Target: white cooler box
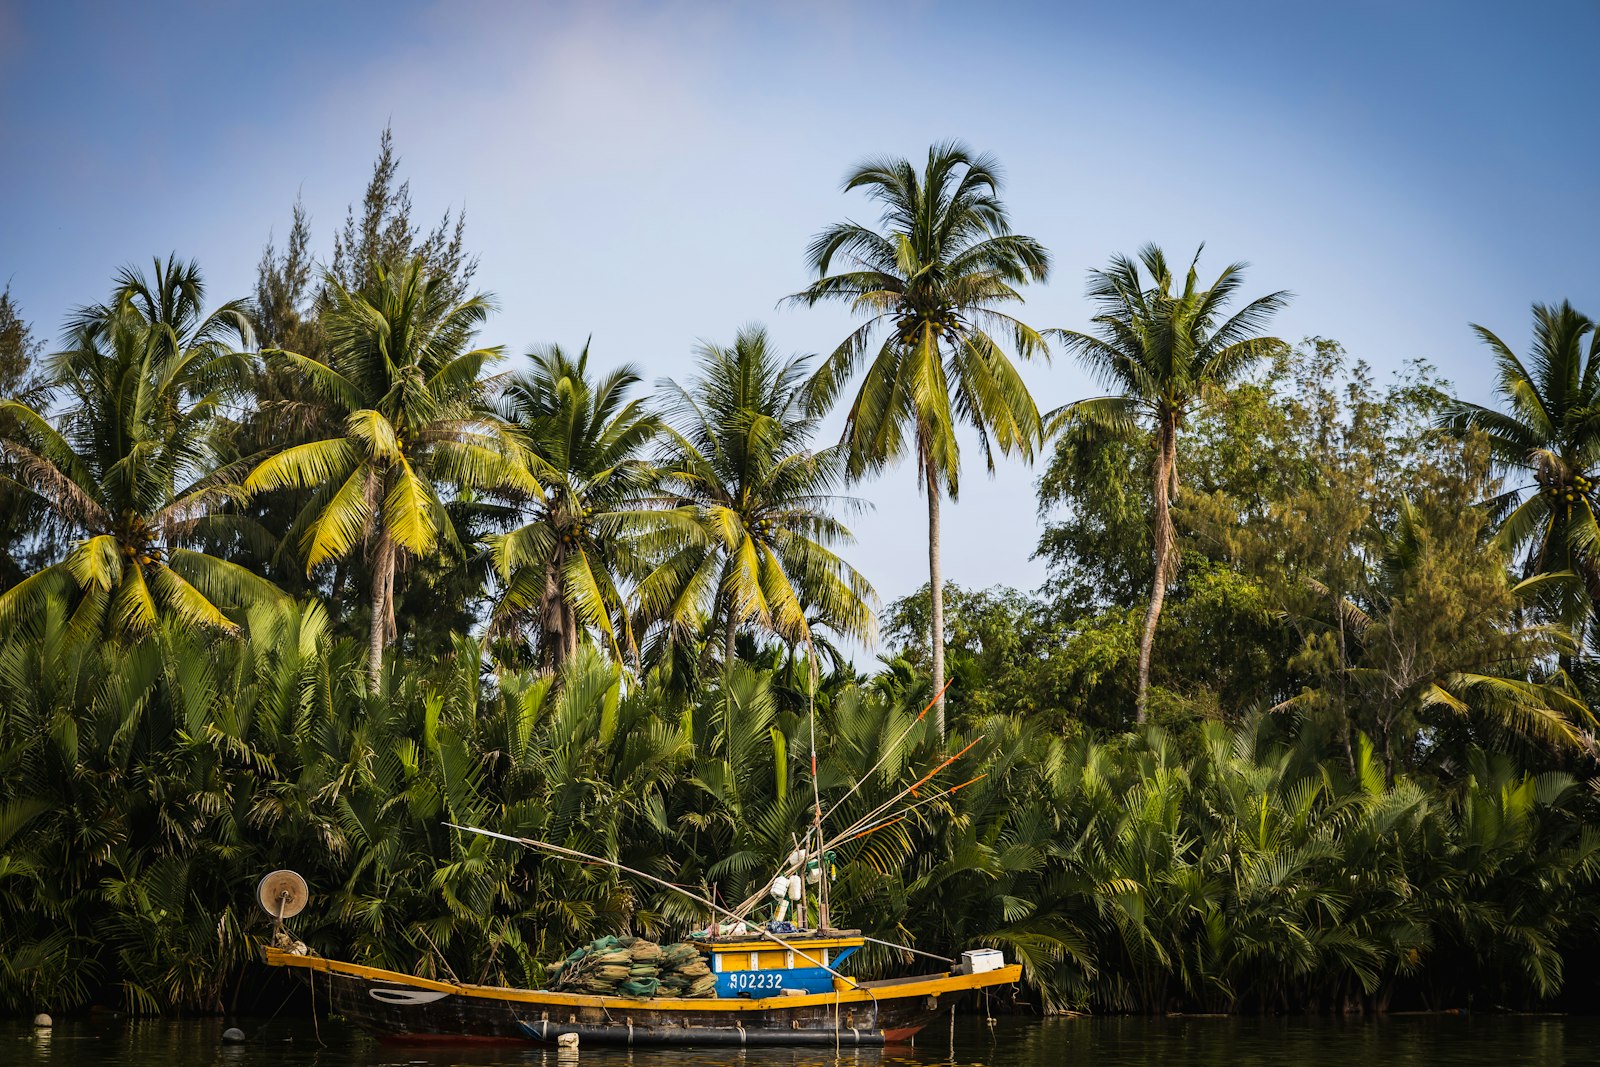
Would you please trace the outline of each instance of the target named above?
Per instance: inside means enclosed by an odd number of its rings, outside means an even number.
[[[1000,950],[984,948],[964,951],[962,955],[962,965],[964,973],[973,974],[983,973],[999,969],[1005,965],[1004,955]]]

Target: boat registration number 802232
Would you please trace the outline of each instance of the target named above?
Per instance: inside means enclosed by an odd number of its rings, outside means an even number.
[[[782,971],[745,971],[734,972],[725,976],[729,988],[736,991],[776,991],[782,988],[783,976]]]

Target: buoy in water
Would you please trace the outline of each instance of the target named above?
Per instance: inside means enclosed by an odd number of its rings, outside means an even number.
[[[563,1049],[577,1049],[579,1045],[579,1035],[575,1033],[563,1033],[557,1036],[557,1047]]]
[[[245,1042],[246,1038],[244,1032],[240,1029],[231,1027],[224,1030],[221,1036],[223,1042],[230,1044],[241,1044]]]
[[[50,1015],[43,1013],[38,1013],[33,1020],[33,1025],[37,1028],[49,1028],[53,1027],[53,1021]]]

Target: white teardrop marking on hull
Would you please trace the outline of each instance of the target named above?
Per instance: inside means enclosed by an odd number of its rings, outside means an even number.
[[[449,995],[444,992],[411,990],[384,988],[374,988],[368,990],[369,997],[382,1003],[410,1005],[419,1005],[433,1003]]]

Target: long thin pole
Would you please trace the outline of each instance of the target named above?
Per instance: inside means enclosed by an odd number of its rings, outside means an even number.
[[[915,955],[929,958],[948,963],[955,963],[954,959],[920,950],[896,943],[863,935],[862,939],[866,941],[903,951]]]
[[[818,680],[816,651],[808,633],[806,641],[808,649],[809,682],[808,695],[811,774],[814,797],[814,832],[818,850],[817,858],[819,866],[818,897],[818,931],[826,931],[829,927],[829,912],[828,871],[822,833],[823,814],[820,799],[820,785],[818,779],[818,760],[815,727],[815,694]]]
[[[905,739],[922,721],[928,712],[953,683],[954,678],[950,678],[935,694],[913,721],[887,746],[877,762],[841,797],[835,801],[824,818],[830,817],[878,771]]]
[[[883,802],[832,838],[823,842],[818,833],[819,864],[827,851],[859,835],[868,828],[888,817],[886,813],[907,796],[926,783],[984,739],[984,735],[980,735],[956,754],[946,759],[917,781]],[[898,813],[902,816],[932,801],[951,794],[984,777],[980,776],[949,789],[941,791],[905,808]],[[763,896],[765,891],[759,890],[739,904],[736,911],[742,921]],[[792,868],[787,864],[780,866],[780,874],[789,872]],[[819,899],[826,882],[825,876],[819,886]]]
[[[521,845],[579,861],[601,864],[657,884],[698,903],[715,913],[739,921],[743,921],[740,916],[708,899],[668,881],[611,860],[541,841],[513,836],[474,827],[445,822],[447,827]],[[766,929],[758,926],[755,933],[816,964],[829,973],[848,982],[852,981],[813,957],[807,952]]]
[[[980,735],[957,753],[945,760],[917,781],[878,806],[866,815],[857,820],[850,829],[843,831],[845,835],[879,817],[909,795],[914,795],[916,790],[926,783],[984,739],[984,735]]]
[[[876,821],[863,820],[846,829],[829,841],[827,847],[833,847],[877,831],[904,820],[912,812],[926,805],[949,796],[985,778],[987,774],[982,774],[965,782],[930,795],[892,815],[885,815]]]
[[[964,782],[929,795],[891,815],[883,813],[895,800],[889,801],[819,846],[823,852],[903,820],[913,811],[951,795],[985,778],[988,774],[981,774]],[[764,895],[764,891],[759,891],[738,904],[734,912],[742,921]],[[788,873],[801,868],[786,863],[780,867],[780,873]]]

